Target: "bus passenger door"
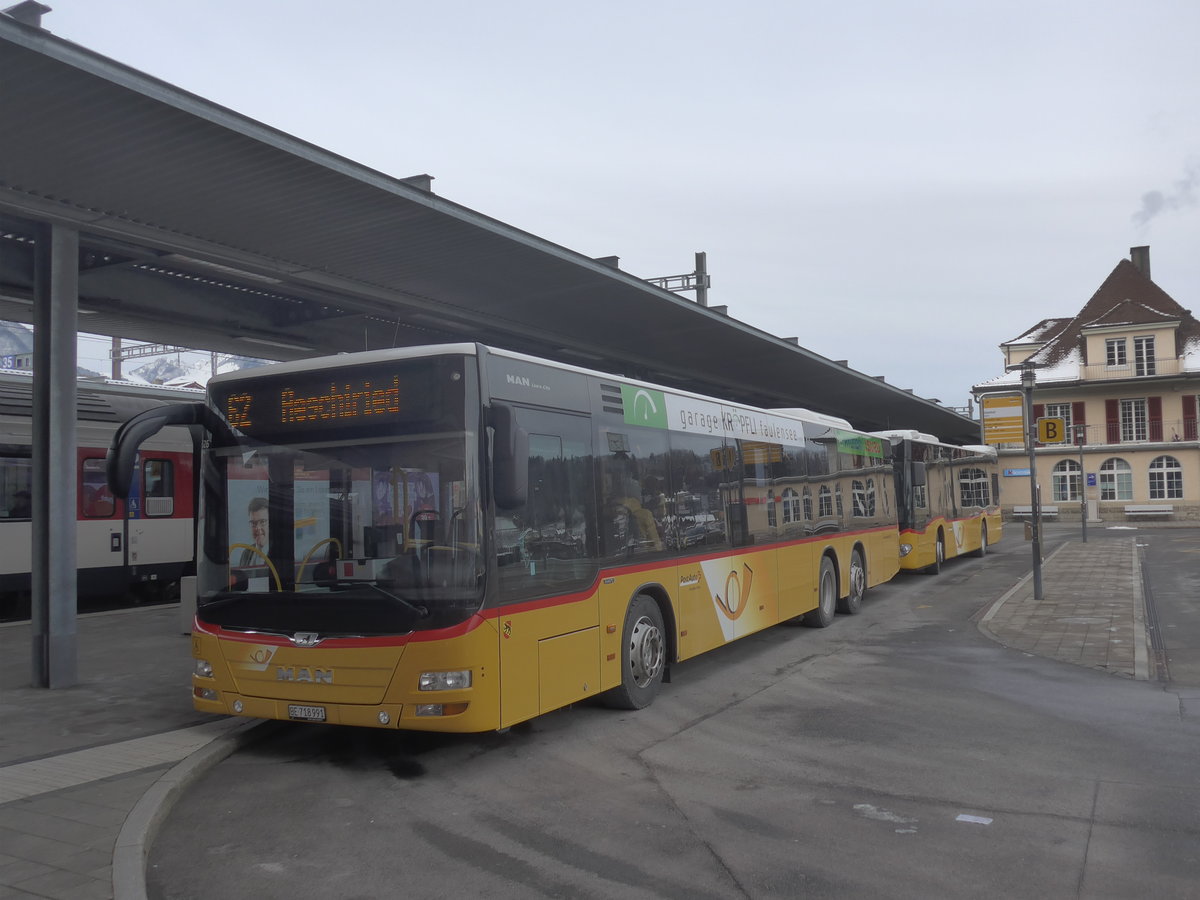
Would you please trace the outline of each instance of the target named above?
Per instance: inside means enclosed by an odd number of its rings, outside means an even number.
[[[524,504],[496,511],[493,536],[500,605],[501,720],[506,724],[524,720],[599,692],[599,636],[597,598],[594,589],[597,566],[593,534],[594,502],[590,423],[586,416],[517,408],[517,422],[529,435],[528,486]]]

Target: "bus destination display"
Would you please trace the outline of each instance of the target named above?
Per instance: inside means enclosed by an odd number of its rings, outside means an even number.
[[[371,431],[403,423],[422,422],[437,418],[445,410],[448,392],[461,394],[461,369],[450,373],[445,366],[430,366],[427,360],[424,368],[416,370],[394,365],[366,370],[327,370],[323,372],[304,372],[269,378],[249,378],[212,387],[211,401],[231,427],[245,434],[274,435],[335,431]]]
[[[262,392],[240,391],[230,394],[226,399],[224,412],[230,425],[240,430],[254,429],[256,415],[270,415],[270,424],[284,426],[313,422],[341,422],[349,424],[374,415],[398,414],[400,410],[400,381],[398,376],[393,376],[390,385],[380,386],[368,379],[353,383],[332,381],[326,389],[314,394],[307,391],[300,393],[290,387],[283,387],[271,392],[270,399],[260,396]]]

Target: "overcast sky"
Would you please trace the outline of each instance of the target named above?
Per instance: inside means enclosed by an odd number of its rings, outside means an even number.
[[[690,272],[696,250],[707,252],[712,304],[727,304],[733,317],[918,393],[963,406],[971,386],[1001,373],[1000,345],[1045,317],[1074,315],[1132,246],[1150,244],[1154,280],[1185,307],[1200,310],[1200,4],[1191,0],[986,2],[654,2],[452,2],[261,0],[47,0],[54,8],[43,22],[55,34],[395,177],[431,173],[437,194],[588,256],[618,255],[623,269],[643,278]]]

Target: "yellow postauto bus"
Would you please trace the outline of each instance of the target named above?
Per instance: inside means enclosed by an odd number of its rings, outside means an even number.
[[[943,443],[933,436],[915,431],[896,430],[875,433],[890,442],[896,471],[900,537],[901,570],[938,574],[945,560],[964,555],[984,557],[990,545],[998,542],[1002,536],[998,461],[996,449],[987,445],[957,446]]]
[[[115,436],[107,466],[113,492],[126,491],[136,445],[165,424],[203,426],[192,695],[198,711],[273,719],[454,732],[498,730],[594,695],[622,709],[649,705],[675,663],[785,620],[825,628],[836,612],[857,613],[867,588],[892,578],[899,569],[898,508],[890,440],[854,431],[845,421],[804,412],[757,409],[473,344],[456,344],[363,353],[268,366],[213,378],[206,401],[136,416]]]

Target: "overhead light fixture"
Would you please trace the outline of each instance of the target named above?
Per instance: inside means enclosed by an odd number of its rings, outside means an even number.
[[[159,259],[159,263],[176,263],[186,265],[192,265],[240,279],[246,279],[266,284],[279,285],[283,283],[282,279],[260,274],[229,266],[179,254],[168,254]]]
[[[234,340],[259,345],[278,348],[302,351],[313,351],[314,347],[284,341],[244,336],[235,337]]]

